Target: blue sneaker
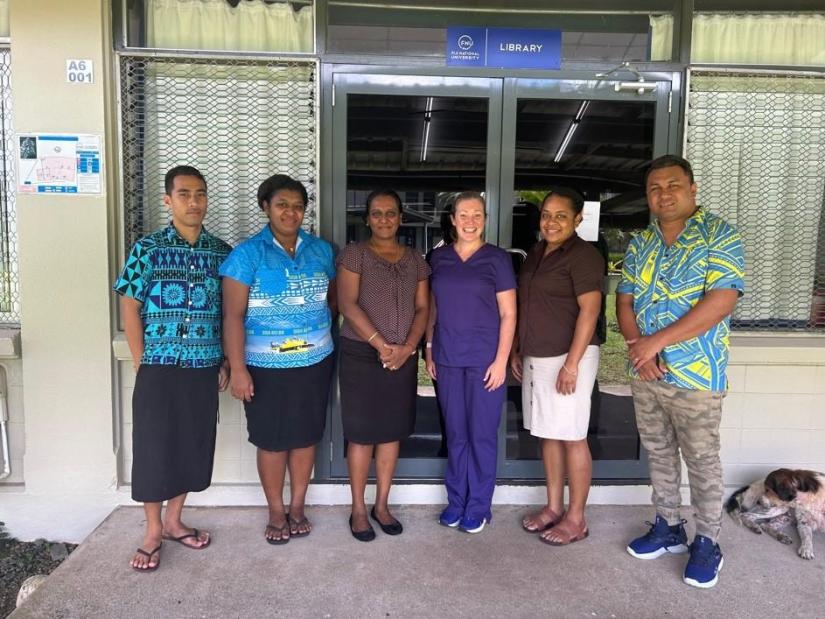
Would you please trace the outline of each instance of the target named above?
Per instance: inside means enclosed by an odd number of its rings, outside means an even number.
[[[689,585],[701,588],[711,588],[718,582],[718,572],[722,570],[724,560],[719,545],[704,536],[696,535],[690,547],[690,557],[685,569],[683,581]]]
[[[686,534],[683,524],[687,521],[683,520],[677,525],[669,526],[666,520],[657,514],[654,523],[646,522],[650,527],[648,533],[630,542],[626,549],[629,554],[639,559],[654,559],[666,553],[682,554],[688,551]]]
[[[457,527],[462,519],[462,514],[460,510],[453,507],[449,506],[444,509],[439,518],[439,524],[448,527],[453,528]]]
[[[459,528],[464,532],[473,534],[481,532],[487,523],[488,521],[486,517],[481,519],[464,516],[459,523]]]

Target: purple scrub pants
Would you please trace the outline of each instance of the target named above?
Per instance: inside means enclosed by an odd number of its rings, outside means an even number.
[[[491,520],[491,505],[496,479],[498,429],[505,397],[505,386],[490,392],[485,389],[483,378],[487,367],[453,367],[437,365],[438,397],[444,415],[447,435],[448,458],[445,482],[450,507],[459,510],[467,517]]]

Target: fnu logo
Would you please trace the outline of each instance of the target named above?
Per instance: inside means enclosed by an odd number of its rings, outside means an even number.
[[[465,51],[472,49],[474,42],[473,38],[469,34],[465,34],[460,36],[458,40],[458,44],[459,48]]]

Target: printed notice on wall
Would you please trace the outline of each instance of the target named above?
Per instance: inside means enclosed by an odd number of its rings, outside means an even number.
[[[600,214],[600,202],[596,201],[585,201],[582,213],[583,217],[582,221],[576,229],[578,236],[584,240],[594,242],[598,241]]]
[[[101,192],[101,143],[100,136],[88,135],[48,134],[18,134],[18,191],[23,193],[60,194],[85,194]]]

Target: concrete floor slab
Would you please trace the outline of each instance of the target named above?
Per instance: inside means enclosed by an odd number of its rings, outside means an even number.
[[[140,508],[119,506],[11,617],[262,617],[534,617],[810,617],[824,615],[825,547],[821,533],[815,537],[816,560],[804,561],[796,555],[796,546],[784,546],[767,536],[758,536],[726,520],[721,542],[726,562],[716,588],[702,591],[682,584],[681,576],[687,556],[667,555],[652,561],[640,561],[626,554],[625,542],[644,531],[644,520],[651,517],[650,507],[589,506],[590,538],[568,547],[553,549],[519,528],[524,506],[494,506],[495,522],[477,536],[436,525],[439,506],[399,506],[393,510],[406,527],[403,536],[389,537],[377,530],[378,538],[369,544],[352,539],[347,524],[349,507],[308,507],[315,528],[310,536],[271,547],[262,540],[267,511],[260,507],[193,507],[185,512],[187,523],[213,531],[213,545],[204,551],[193,551],[171,542],[164,543],[161,566],[155,573],[135,573],[127,562],[142,536],[143,514]]]

